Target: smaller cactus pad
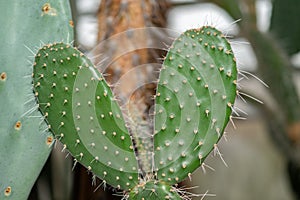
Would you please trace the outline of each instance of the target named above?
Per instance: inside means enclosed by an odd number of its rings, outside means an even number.
[[[49,125],[49,128],[70,152],[73,156],[76,162],[80,162],[89,170],[109,184],[120,189],[127,190],[134,187],[138,181],[138,174],[137,163],[130,136],[128,133],[119,107],[102,75],[96,70],[90,60],[75,48],[66,44],[58,43],[43,46],[38,52],[35,58],[33,80],[34,78],[34,88],[38,101],[39,107]]]
[[[186,31],[174,41],[164,61],[161,71],[156,96],[154,149],[155,153],[155,166],[157,173],[158,179],[173,184],[181,181],[189,175],[200,166],[219,140],[229,120],[236,95],[236,84],[237,76],[236,61],[229,43],[221,32],[212,27],[203,27],[200,29],[194,29]]]
[[[145,182],[138,185],[129,193],[129,199],[132,200],[147,200],[166,199],[178,200],[182,199],[174,187],[171,187],[171,186],[160,181],[150,180],[152,181]]]

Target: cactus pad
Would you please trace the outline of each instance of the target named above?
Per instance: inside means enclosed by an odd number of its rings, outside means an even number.
[[[28,0],[24,1],[16,0],[0,1],[0,22],[1,26],[0,33],[0,41],[1,45],[0,54],[0,97],[1,101],[0,108],[0,133],[1,137],[0,144],[0,199],[27,199],[30,192],[53,147],[53,135],[47,131],[47,125],[38,109],[32,89],[32,80],[31,76],[32,72],[33,55],[36,47],[40,45],[41,41],[47,43],[57,41],[62,41],[73,40],[73,28],[70,24],[72,20],[70,7],[68,1],[53,0],[41,1]]]
[[[80,52],[69,45],[60,43],[46,45],[39,50],[35,58],[34,71],[34,84],[35,94],[38,98],[39,107],[50,127],[50,129],[71,153],[76,161],[81,163],[96,175],[112,186],[126,190],[133,187],[136,184],[138,175],[137,163],[131,140],[124,123],[121,112],[114,98],[110,89],[100,73],[96,70],[91,62]]]
[[[236,96],[236,85],[237,75],[236,62],[230,45],[222,33],[214,28],[210,27],[204,27],[200,29],[194,29],[186,31],[178,38],[173,43],[164,61],[160,75],[158,88],[156,93],[155,126],[155,134],[154,138],[155,152],[155,166],[158,178],[172,184],[180,181],[185,178],[203,163],[203,161],[215,146],[222,134],[229,120],[231,113],[231,109]]]
[[[130,200],[143,200],[150,199],[148,200],[163,199],[167,199],[178,200],[182,199],[180,195],[178,193],[175,188],[171,187],[171,186],[160,181],[150,180],[152,181],[145,182],[138,185],[130,192],[128,196]]]

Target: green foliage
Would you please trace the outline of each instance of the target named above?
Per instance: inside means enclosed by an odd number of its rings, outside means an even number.
[[[274,0],[273,3],[272,13],[271,20],[270,29],[273,34],[275,34],[276,38],[280,39],[279,41],[280,45],[284,48],[289,55],[296,53],[300,51],[300,23],[299,18],[300,0],[284,0],[286,1],[278,0]]]
[[[68,1],[53,1],[36,1],[28,0],[24,1],[14,0],[0,2],[0,14],[1,34],[0,41],[1,45],[0,56],[0,72],[1,76],[0,87],[0,97],[1,101],[0,108],[1,113],[0,122],[0,133],[1,137],[0,144],[0,199],[27,199],[29,192],[46,160],[51,150],[53,136],[46,130],[47,126],[38,110],[32,90],[32,81],[31,77],[32,69],[33,58],[29,49],[33,50],[37,46],[42,42],[53,42],[57,40],[63,40],[72,39],[72,28],[69,24],[71,18]]]

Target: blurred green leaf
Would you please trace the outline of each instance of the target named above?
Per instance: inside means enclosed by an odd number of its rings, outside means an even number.
[[[242,19],[242,15],[243,16],[239,7],[239,2],[236,0],[211,0],[207,1],[213,3],[217,5],[223,9],[235,20]]]
[[[279,39],[281,44],[286,50],[289,55],[296,53],[300,51],[300,13],[299,15],[300,7],[300,0],[273,0],[273,7],[270,28],[271,32],[275,34],[275,36]]]

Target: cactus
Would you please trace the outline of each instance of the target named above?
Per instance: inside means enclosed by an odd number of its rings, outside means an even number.
[[[38,110],[32,90],[32,85],[31,72],[32,74],[33,52],[35,47],[40,45],[41,41],[48,43],[51,42],[65,40],[73,38],[71,16],[68,2],[55,0],[45,1],[35,1],[29,0],[25,1],[13,0],[0,2],[0,12],[1,34],[0,41],[1,45],[0,60],[0,97],[1,101],[0,108],[1,115],[0,120],[0,133],[1,137],[0,144],[0,199],[27,199],[29,193],[51,150],[53,141],[53,137],[51,133],[47,131],[47,126]]]
[[[214,28],[209,26],[198,29],[188,30],[174,41],[164,61],[161,71],[156,95],[155,118],[154,149],[152,153],[154,153],[154,172],[147,170],[147,177],[138,174],[145,169],[138,169],[138,163],[134,153],[139,154],[139,149],[134,150],[130,135],[113,94],[100,73],[93,66],[89,59],[75,48],[63,43],[47,44],[39,50],[35,57],[33,81],[35,94],[41,111],[55,136],[60,140],[73,156],[76,162],[80,162],[97,176],[104,180],[104,182],[127,192],[125,197],[129,199],[155,199],[159,198],[172,199],[181,199],[183,194],[177,189],[171,186],[186,178],[197,168],[201,165],[207,156],[216,146],[229,120],[236,95],[236,84],[237,76],[236,61],[229,43],[221,32]],[[129,127],[130,131],[137,127]]]
[[[130,136],[127,132],[124,121],[117,103],[114,99],[111,91],[100,73],[94,68],[92,63],[80,52],[69,45],[60,43],[58,44],[48,45],[39,50],[35,60],[34,69],[34,84],[35,92],[38,97],[40,108],[55,135],[65,146],[71,152],[75,159],[83,164],[96,175],[112,186],[128,190],[137,183],[138,171],[136,159],[134,154]]]

